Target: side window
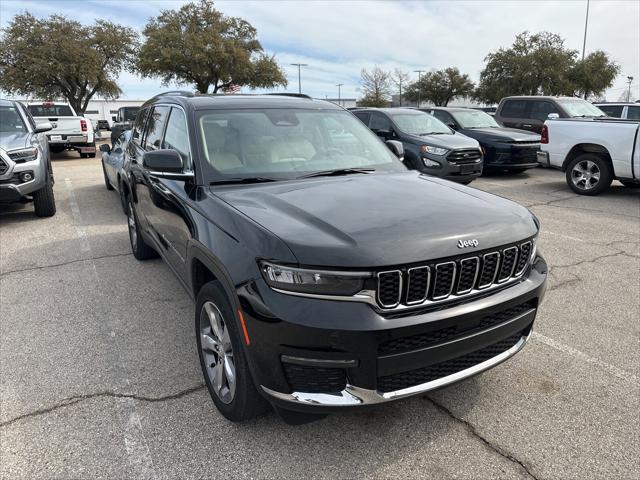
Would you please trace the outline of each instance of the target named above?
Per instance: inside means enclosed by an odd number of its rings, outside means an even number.
[[[152,109],[147,122],[144,139],[144,148],[147,150],[157,150],[161,148],[163,134],[170,108],[163,106],[159,106]]]
[[[385,130],[392,131],[392,126],[391,121],[384,115],[377,112],[372,113],[369,128],[374,131]]]
[[[601,110],[606,114],[611,117],[621,118],[622,116],[623,106],[621,105],[598,105],[598,108]]]
[[[628,119],[635,120],[640,120],[640,106],[628,106],[627,117]]]
[[[535,119],[542,121],[545,121],[550,113],[556,113],[560,114],[560,112],[551,102],[543,101],[535,101],[532,102],[530,118]]]
[[[453,119],[450,114],[444,111],[438,110],[434,110],[432,113],[433,116],[447,125],[454,123]]]
[[[164,140],[162,143],[162,149],[173,149],[179,152],[183,161],[183,166],[189,165],[190,159],[190,149],[185,114],[181,109],[173,107],[171,110],[167,124]]]
[[[134,124],[132,134],[132,141],[140,146],[142,143],[142,134],[144,129],[146,118],[148,113],[148,109],[143,109],[137,114]]]
[[[368,125],[371,114],[366,112],[354,112],[354,115],[366,125]]]
[[[500,116],[508,118],[522,118],[525,116],[526,106],[526,101],[522,100],[507,100],[504,104],[500,113]]]

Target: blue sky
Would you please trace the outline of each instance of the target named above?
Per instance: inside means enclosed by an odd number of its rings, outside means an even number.
[[[534,31],[548,30],[564,37],[569,48],[582,50],[586,0],[564,1],[473,1],[469,0],[437,1],[314,1],[228,1],[216,1],[216,8],[228,15],[239,16],[251,22],[258,29],[258,37],[267,52],[274,53],[289,78],[288,91],[297,91],[297,69],[289,64],[298,62],[310,64],[302,72],[303,91],[319,98],[338,96],[336,84],[343,83],[342,97],[359,97],[358,85],[361,68],[370,68],[377,64],[388,70],[398,67],[405,71],[440,69],[454,65],[477,81],[487,53],[511,44],[516,34],[525,30]],[[616,100],[626,89],[626,76],[633,75],[632,93],[640,99],[640,0],[591,0],[586,52],[604,49],[622,66],[621,74],[607,94],[609,100]],[[27,10],[37,16],[47,16],[54,13],[63,14],[85,23],[92,23],[95,18],[103,18],[141,30],[147,20],[164,9],[178,8],[183,2],[175,0],[47,0],[1,0],[0,5],[0,25],[5,25],[17,13]],[[166,88],[157,80],[140,78],[124,72],[119,79],[124,98],[145,99]]]

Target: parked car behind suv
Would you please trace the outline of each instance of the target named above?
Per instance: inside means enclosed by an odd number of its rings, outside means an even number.
[[[227,418],[238,422],[258,414],[271,404],[287,421],[300,421],[299,412],[314,414],[387,402],[423,393],[489,369],[518,352],[526,343],[545,290],[547,266],[536,250],[538,220],[526,209],[508,200],[407,169],[386,146],[349,112],[329,102],[283,96],[197,96],[160,95],[145,103],[136,119],[126,154],[128,221],[133,256],[142,260],[160,253],[196,302],[195,325],[197,346],[206,385],[217,408]]]
[[[36,215],[42,217],[54,216],[56,209],[53,190],[54,179],[49,156],[49,148],[45,133],[53,127],[47,122],[37,124],[24,106],[18,102],[6,100],[0,100],[0,204],[4,204],[33,201]]]
[[[544,122],[550,115],[557,118],[595,118],[607,116],[606,114],[588,101],[579,98],[569,97],[534,96],[514,96],[501,99],[494,117],[502,126],[541,133]]]
[[[604,103],[594,103],[594,105],[604,112],[607,115],[611,117],[633,120],[640,120],[640,104],[628,102],[620,102],[616,103],[612,102],[606,102]]]
[[[131,107],[120,107],[117,111],[117,115],[112,116],[113,124],[111,128],[111,141],[112,145],[118,137],[126,130],[130,130],[138,112],[141,108],[137,106]]]
[[[524,130],[502,127],[497,123],[493,117],[482,111],[474,109],[446,107],[433,107],[420,110],[430,113],[452,129],[467,136],[475,139],[479,142],[483,152],[483,171],[492,170],[507,170],[515,173],[524,171],[538,166],[536,154],[540,146],[540,135]]]
[[[372,109],[356,109],[351,112],[380,137],[386,140],[400,140],[404,146],[405,164],[409,167],[428,174],[467,184],[482,173],[483,164],[480,146],[477,141],[456,132],[432,116],[416,109],[391,108],[387,109]]]

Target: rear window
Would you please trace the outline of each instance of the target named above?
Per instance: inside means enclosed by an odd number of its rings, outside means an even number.
[[[140,107],[126,107],[122,109],[122,117],[124,121],[134,121],[138,112],[140,111]]]
[[[601,110],[606,114],[611,117],[621,118],[622,116],[623,106],[619,105],[598,105],[597,107]]]
[[[527,102],[523,100],[507,100],[504,104],[500,113],[500,116],[510,118],[524,118],[527,104]]]
[[[71,109],[68,105],[29,105],[28,108],[31,114],[36,117],[53,117],[74,116],[74,115]]]
[[[628,106],[627,118],[633,120],[640,120],[640,106]]]

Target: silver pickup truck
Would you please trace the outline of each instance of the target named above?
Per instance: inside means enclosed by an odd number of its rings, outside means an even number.
[[[82,158],[96,157],[95,135],[93,126],[90,120],[78,115],[68,103],[58,102],[28,102],[28,108],[36,122],[50,122],[53,128],[47,135],[50,148],[53,153],[59,153],[65,150],[76,150]]]
[[[628,188],[640,188],[640,122],[636,121],[607,118],[574,118],[570,119],[550,118],[545,121],[542,132],[541,149],[538,153],[538,162],[544,166],[561,169],[565,173],[568,185],[574,192],[584,195],[596,195],[608,189],[615,178]]]

